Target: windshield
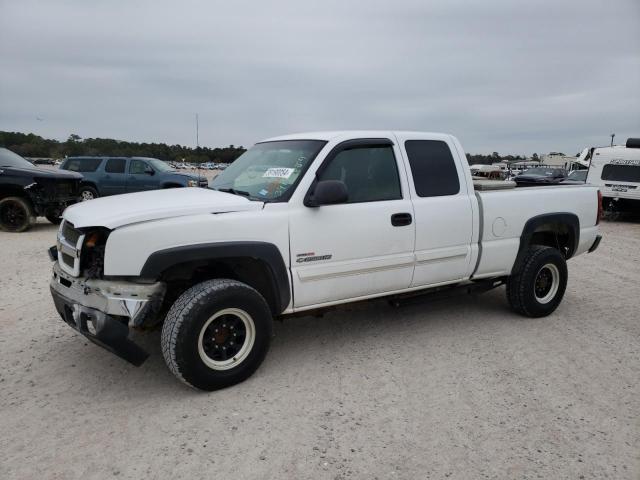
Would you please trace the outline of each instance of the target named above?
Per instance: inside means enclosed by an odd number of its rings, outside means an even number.
[[[288,199],[298,181],[326,142],[317,140],[289,140],[260,143],[255,145],[238,158],[225,170],[212,181],[210,188],[246,196],[250,198],[265,201],[283,201]]]
[[[171,167],[164,161],[157,159],[148,159],[147,161],[152,165],[154,169],[161,172],[173,171],[175,170]]]
[[[5,148],[0,148],[0,167],[6,167],[29,168],[34,168],[34,166],[28,161],[19,155]]]
[[[586,181],[587,174],[587,170],[578,170],[571,172],[568,177],[571,180],[582,181]]]

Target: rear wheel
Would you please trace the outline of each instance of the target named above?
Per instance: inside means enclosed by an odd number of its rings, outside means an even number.
[[[195,285],[180,296],[169,310],[162,329],[162,352],[169,369],[180,379],[189,385],[204,390],[215,390],[236,384],[251,376],[262,362],[269,348],[272,329],[272,316],[266,301],[256,290],[241,282],[227,279],[215,279]]]
[[[540,245],[530,247],[516,273],[509,277],[507,284],[507,296],[511,308],[519,314],[530,317],[541,317],[551,314],[559,305],[563,297],[566,288],[568,273],[565,259],[557,249]]]
[[[81,186],[79,193],[82,202],[92,200],[99,197],[99,195],[96,189],[90,186]]]
[[[604,198],[603,201],[603,219],[610,221],[615,221],[619,220],[622,215],[622,213],[619,207],[617,202],[612,198]]]
[[[27,200],[19,197],[7,197],[0,200],[0,230],[11,232],[21,232],[27,230],[35,220],[35,217],[31,206]]]

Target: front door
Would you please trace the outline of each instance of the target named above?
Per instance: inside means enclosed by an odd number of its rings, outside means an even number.
[[[155,171],[148,162],[138,159],[130,159],[129,172],[127,184],[127,192],[134,192],[150,190],[158,188],[158,183],[155,176]]]
[[[414,225],[412,219],[413,212],[404,167],[398,150],[389,139],[349,141],[337,146],[330,152],[316,173],[316,180],[338,180],[345,183],[348,193],[348,201],[341,204],[307,207],[300,200],[291,205],[290,222],[290,246],[292,278],[294,289],[294,308],[300,308],[383,293],[407,288],[411,281],[413,270]]]

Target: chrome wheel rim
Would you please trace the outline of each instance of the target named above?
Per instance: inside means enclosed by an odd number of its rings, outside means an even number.
[[[227,308],[217,312],[206,321],[201,329],[198,340],[198,350],[201,360],[210,368],[214,370],[226,370],[236,367],[246,359],[251,351],[255,340],[255,325],[251,316],[244,310],[233,308]]]
[[[83,190],[81,193],[82,201],[85,201],[92,200],[95,198],[92,192],[87,190]]]
[[[555,264],[549,263],[541,267],[537,272],[534,283],[534,292],[536,299],[539,303],[546,304],[553,300],[559,288],[560,278],[560,274],[559,270]]]

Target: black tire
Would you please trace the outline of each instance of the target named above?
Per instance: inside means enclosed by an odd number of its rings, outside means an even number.
[[[62,219],[61,215],[62,211],[51,211],[53,212],[48,212],[45,214],[45,218],[50,222],[55,225],[59,225],[61,223]]]
[[[516,272],[510,276],[507,282],[507,298],[512,309],[519,314],[529,317],[542,317],[551,314],[559,305],[563,297],[567,284],[568,272],[565,259],[557,249],[545,246],[534,245],[530,247]]]
[[[604,198],[602,204],[603,202],[603,209],[602,216],[603,220],[610,221],[615,221],[619,220],[622,215],[622,213],[619,208],[617,203],[611,198]]]
[[[269,348],[272,332],[272,317],[271,312],[264,298],[254,289],[243,283],[228,279],[214,279],[197,284],[186,291],[177,299],[170,309],[163,324],[161,342],[163,355],[168,368],[183,382],[195,388],[211,391],[227,387],[243,381],[253,374],[264,360]],[[241,348],[238,341],[234,346],[231,336],[234,326],[227,326],[218,322],[235,322],[237,332],[241,334],[241,328],[245,329],[244,339]],[[240,348],[237,354],[239,363],[235,364],[236,357],[213,359],[222,347],[231,349]],[[209,330],[217,325],[221,330],[224,325],[226,333],[214,333]],[[222,312],[233,312],[214,318]],[[249,323],[244,323],[248,320],[243,314],[249,315]],[[253,327],[253,334],[250,333],[250,323]],[[222,366],[225,361],[229,365]]]
[[[34,213],[30,203],[26,199],[19,197],[6,197],[0,200],[0,230],[8,232],[22,232],[30,228],[35,221]]]
[[[99,197],[99,195],[97,191],[94,187],[88,185],[85,185],[81,186],[79,191],[80,201],[85,202],[83,201],[88,201]]]

